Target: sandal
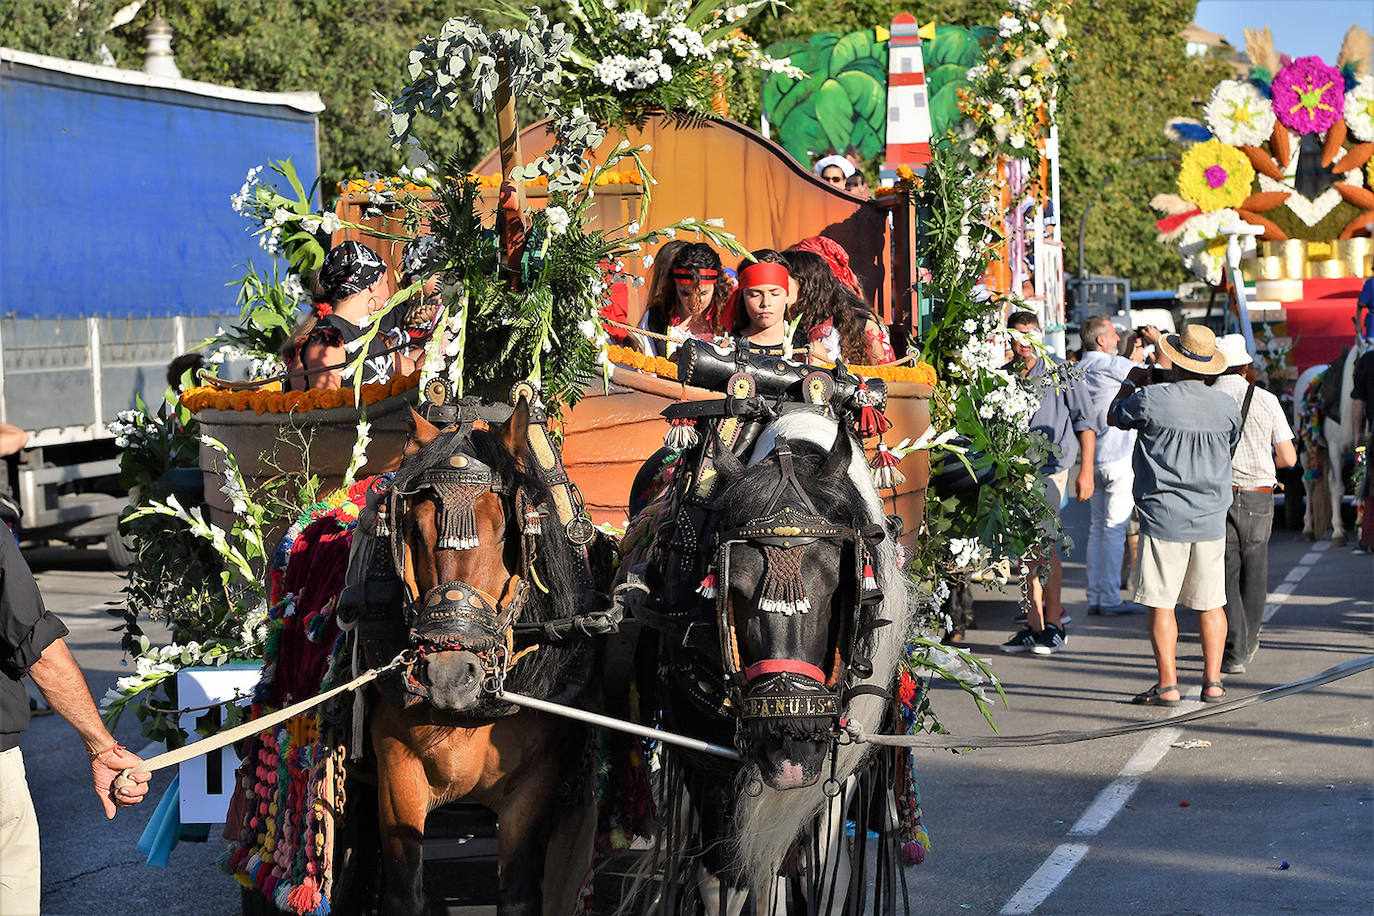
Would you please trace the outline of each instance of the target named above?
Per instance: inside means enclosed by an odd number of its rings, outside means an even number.
[[[1203,703],[1216,703],[1224,701],[1227,695],[1222,683],[1219,679],[1218,681],[1205,682],[1202,687],[1200,698]],[[1207,690],[1214,687],[1220,688],[1222,692],[1212,695],[1207,694]]]
[[[1162,686],[1157,684],[1146,691],[1136,695],[1131,702],[1136,705],[1158,706],[1165,707],[1177,707],[1181,701],[1176,699],[1172,700],[1163,698],[1160,694],[1164,692],[1178,690],[1177,685]]]

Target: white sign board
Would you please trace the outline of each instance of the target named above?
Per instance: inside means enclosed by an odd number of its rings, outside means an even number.
[[[191,742],[203,739],[195,731],[197,720],[209,712],[213,721],[221,722],[222,707],[208,710],[201,707],[243,696],[240,705],[247,706],[261,674],[260,665],[244,663],[212,667],[194,667],[177,672],[177,700],[180,708],[193,710],[182,715],[178,723],[187,733]],[[224,823],[234,786],[234,773],[240,763],[231,745],[180,763],[180,819],[182,823]]]

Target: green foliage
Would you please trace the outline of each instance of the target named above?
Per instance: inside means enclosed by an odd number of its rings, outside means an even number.
[[[100,47],[106,42],[105,30],[113,15],[123,4],[117,0],[15,0],[0,5],[0,46],[23,51],[70,59],[101,63]]]
[[[807,72],[808,78],[800,81],[783,74],[772,74],[763,85],[762,105],[778,132],[778,140],[798,162],[809,163],[815,155],[829,150],[844,151],[854,149],[863,159],[880,155],[885,145],[887,69],[887,43],[877,41],[873,28],[842,35],[829,31],[811,37],[808,41],[782,41],[769,46],[765,52],[774,58],[788,58],[791,65]]]
[[[959,89],[968,87],[967,70],[981,62],[984,55],[983,43],[993,41],[997,32],[991,27],[985,26],[968,29],[946,25],[937,25],[934,39],[923,43],[922,51],[932,128],[932,137],[941,138],[956,127],[961,117],[957,94]]]

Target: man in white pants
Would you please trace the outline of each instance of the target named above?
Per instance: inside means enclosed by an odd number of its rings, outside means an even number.
[[[1076,480],[1077,500],[1090,501],[1091,521],[1086,552],[1088,614],[1144,613],[1144,606],[1120,598],[1120,571],[1128,523],[1134,509],[1132,457],[1136,436],[1135,431],[1113,427],[1107,423],[1107,408],[1136,362],[1117,354],[1121,336],[1108,317],[1101,314],[1088,317],[1079,328],[1083,352],[1078,365],[1082,375],[1075,383],[1077,402],[1082,405],[1080,470]]]

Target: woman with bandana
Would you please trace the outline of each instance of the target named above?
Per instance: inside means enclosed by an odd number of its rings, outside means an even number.
[[[306,372],[303,386],[299,377],[293,380],[295,388],[338,388],[353,381],[346,373],[357,353],[346,346],[366,334],[364,324],[368,316],[384,307],[387,301],[383,288],[386,267],[381,257],[371,248],[357,241],[346,241],[328,251],[317,278],[322,293],[311,314],[296,330],[285,354],[288,370]],[[379,331],[372,339],[361,367],[363,384],[386,381],[396,372],[409,372],[414,367],[410,360],[389,350],[389,339]]]
[[[650,301],[640,325],[645,330],[668,336],[679,342],[691,338],[710,340],[722,333],[721,314],[726,298],[722,261],[716,251],[705,243],[695,242],[682,245],[667,256],[661,253],[654,267]],[[654,355],[669,356],[676,345],[653,338]],[[668,242],[663,249],[676,243]]]

